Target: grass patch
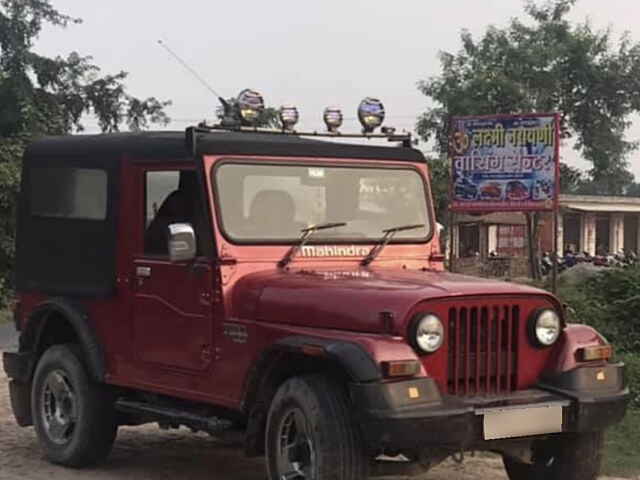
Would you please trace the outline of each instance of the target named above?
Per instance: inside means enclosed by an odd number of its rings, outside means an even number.
[[[629,410],[623,422],[609,429],[606,434],[603,470],[603,474],[612,476],[631,477],[640,473],[640,455],[638,455],[638,445],[640,445],[640,410],[634,409]]]
[[[0,310],[0,324],[7,322],[9,322],[11,319],[11,315],[9,311],[5,310]]]

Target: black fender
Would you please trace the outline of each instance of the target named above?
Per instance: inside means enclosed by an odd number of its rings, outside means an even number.
[[[381,372],[378,366],[371,356],[361,346],[356,343],[347,341],[331,339],[308,337],[310,336],[291,336],[280,340],[274,344],[273,348],[298,353],[305,353],[306,347],[321,347],[325,357],[339,364],[348,374],[352,381],[359,382],[369,382],[379,380],[382,378]]]
[[[323,358],[340,366],[347,374],[352,382],[370,382],[382,379],[381,371],[371,356],[359,345],[353,342],[307,336],[290,336],[277,341],[262,353],[251,369],[245,383],[245,393],[243,401],[243,408],[251,408],[252,398],[256,394],[260,384],[271,369],[272,360],[279,353],[295,353],[305,356]],[[311,354],[309,347],[314,350]]]
[[[281,381],[295,373],[300,365],[293,365],[289,374],[282,366],[282,358],[288,358],[290,354],[322,362],[344,374],[350,382],[361,383],[377,381],[382,378],[380,369],[372,357],[357,343],[348,341],[307,336],[290,336],[277,341],[262,353],[255,362],[246,379],[242,409],[248,418],[245,440],[245,451],[249,456],[262,455],[264,446],[264,429],[270,403]]]
[[[69,323],[79,340],[79,345],[83,353],[87,368],[92,379],[97,382],[103,382],[105,375],[106,369],[104,352],[93,327],[90,322],[88,315],[82,306],[68,299],[62,298],[51,298],[37,305],[29,316],[27,323],[20,336],[20,353],[29,354],[34,358],[28,369],[28,376],[31,377],[38,357],[42,354],[43,344],[42,335],[49,320],[53,315],[59,315]]]

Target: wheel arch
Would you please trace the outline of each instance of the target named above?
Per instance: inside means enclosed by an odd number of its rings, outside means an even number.
[[[256,456],[264,453],[264,438],[266,422],[270,404],[278,388],[284,381],[297,375],[326,372],[336,377],[345,385],[349,382],[368,382],[381,379],[381,372],[374,360],[363,348],[354,342],[316,338],[307,336],[291,336],[279,340],[261,354],[254,364],[246,380],[242,408],[248,419],[245,440],[245,453],[250,456]]]
[[[84,362],[93,381],[102,382],[106,372],[104,353],[94,329],[89,320],[89,316],[82,306],[68,299],[62,298],[51,298],[37,305],[30,314],[20,337],[20,352],[29,352],[32,356],[32,364],[29,369],[29,379],[33,374],[37,360],[49,346],[66,343],[77,343],[82,351]]]

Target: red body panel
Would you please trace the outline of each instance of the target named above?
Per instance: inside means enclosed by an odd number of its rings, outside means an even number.
[[[523,323],[531,311],[542,306],[560,307],[554,298],[542,291],[524,286],[445,273],[436,234],[429,243],[388,245],[369,267],[361,267],[359,257],[296,258],[286,270],[275,265],[289,249],[289,245],[234,245],[227,241],[218,228],[216,208],[211,191],[210,171],[219,157],[205,157],[203,166],[212,215],[213,236],[217,250],[215,258],[200,258],[195,264],[187,262],[172,264],[165,260],[142,256],[143,171],[185,167],[168,163],[138,165],[124,158],[120,200],[117,290],[111,299],[85,302],[91,322],[105,349],[109,382],[239,409],[248,373],[262,352],[279,339],[292,335],[349,340],[360,344],[376,361],[418,358],[406,339],[408,323],[414,313],[432,311],[446,319],[449,306],[497,300],[518,303]],[[531,346],[524,328],[520,328],[517,339],[519,352],[517,388],[525,388],[533,384],[544,368],[556,368],[550,359],[563,357],[557,350],[571,348],[565,339],[560,346],[541,351]],[[447,342],[436,354],[422,357],[422,375],[433,376],[444,390],[447,386]],[[41,295],[23,294],[21,299],[26,315],[45,298]],[[380,161],[322,159],[323,162],[381,165]],[[393,313],[392,332],[384,328],[379,316],[382,311]],[[151,268],[150,278],[140,278],[138,267]],[[247,334],[241,340],[228,333],[230,327]],[[427,165],[415,164],[415,169],[428,179]],[[291,159],[263,158],[272,163]],[[299,160],[317,163],[317,158]],[[560,370],[571,365],[566,360]]]

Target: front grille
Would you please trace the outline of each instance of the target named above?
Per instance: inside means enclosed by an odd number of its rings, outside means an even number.
[[[515,305],[487,305],[479,306],[452,307],[449,309],[448,324],[448,392],[454,395],[474,395],[507,393],[516,390],[518,354],[517,350],[519,326],[520,308]]]

